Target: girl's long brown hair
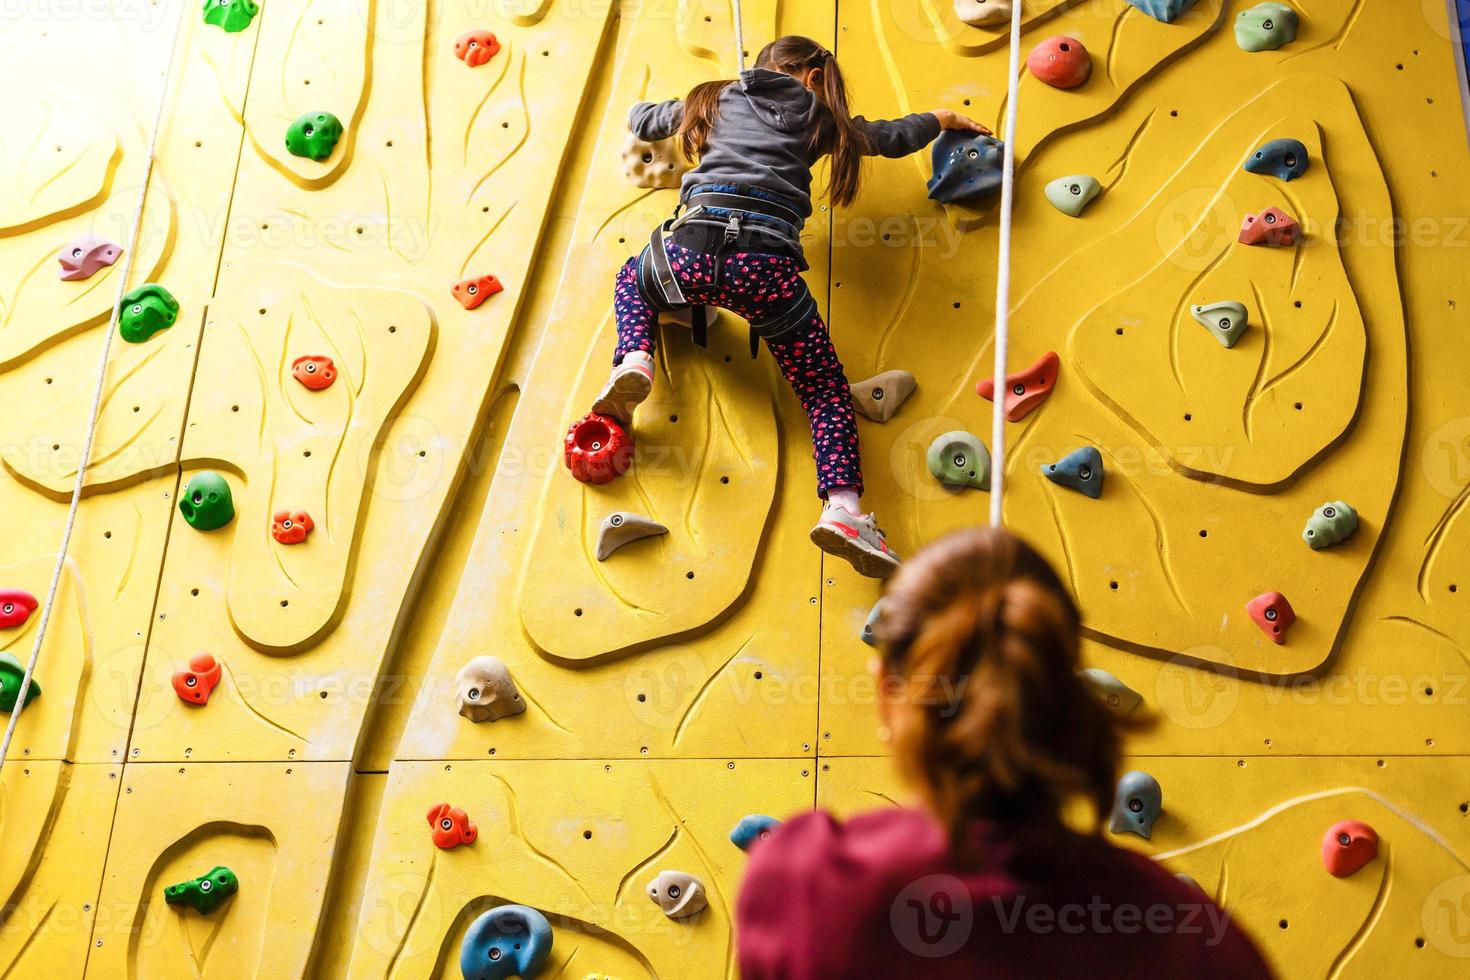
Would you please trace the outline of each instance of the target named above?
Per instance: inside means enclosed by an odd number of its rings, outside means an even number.
[[[905,680],[903,697],[891,706],[889,716],[898,765],[958,844],[975,818],[1016,820],[1061,827],[1065,805],[1080,797],[1106,815],[1114,797],[1119,745],[1118,723],[1078,678],[1080,617],[1072,600],[1051,567],[1025,543],[1002,529],[982,528],[952,533],[904,563],[882,601],[878,633],[888,674]]]
[[[812,160],[827,154],[831,154],[830,198],[836,206],[850,205],[858,193],[864,154],[872,149],[867,135],[857,124],[850,113],[844,77],[834,55],[811,38],[789,34],[766,45],[759,53],[754,66],[794,75],[813,69],[820,69],[820,84],[813,92],[826,111],[811,132],[808,147]],[[696,85],[684,99],[682,120],[678,133],[681,148],[687,159],[697,159],[702,153],[718,111],[718,101],[721,94],[735,80],[715,80]]]

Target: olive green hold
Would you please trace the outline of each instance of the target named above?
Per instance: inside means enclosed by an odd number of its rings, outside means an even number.
[[[1045,188],[1045,194],[1050,203],[1064,213],[1072,217],[1079,217],[1083,210],[1101,193],[1101,185],[1097,179],[1088,175],[1075,175],[1051,181]]]
[[[932,442],[927,452],[927,465],[932,475],[943,485],[957,489],[972,487],[983,490],[989,490],[990,470],[990,453],[978,437],[965,431],[957,430],[940,435]]]
[[[1313,550],[1320,550],[1336,545],[1353,534],[1358,526],[1358,516],[1354,508],[1340,500],[1325,504],[1315,510],[1308,521],[1303,533],[1303,539]]]
[[[226,866],[216,866],[206,874],[184,882],[164,887],[164,898],[168,905],[187,905],[202,915],[209,915],[238,891],[239,881],[234,872]]]
[[[11,654],[0,651],[0,711],[10,714],[15,708],[25,672],[24,666]],[[27,708],[41,693],[40,687],[33,675],[24,704]]]
[[[214,471],[203,471],[195,474],[185,485],[179,503],[180,511],[191,527],[201,531],[211,531],[225,526],[232,520],[235,514],[230,486],[222,475]]]
[[[120,333],[124,340],[131,343],[143,343],[159,332],[173,325],[177,317],[179,306],[178,302],[166,288],[156,283],[147,283],[125,294],[120,305],[119,318]]]
[[[287,149],[291,154],[320,162],[330,157],[343,132],[342,122],[330,112],[310,112],[296,118],[288,128],[285,141]]]
[[[1248,324],[1248,311],[1244,305],[1235,301],[1223,301],[1210,304],[1192,306],[1191,311],[1194,318],[1209,331],[1221,345],[1228,349],[1236,344],[1247,328]]]
[[[1238,45],[1245,51],[1254,52],[1277,49],[1295,40],[1299,25],[1299,14],[1291,7],[1279,2],[1263,2],[1240,13],[1235,22],[1235,34]]]
[[[247,29],[260,9],[253,0],[204,0],[203,9],[204,23],[219,27],[228,33],[235,33]]]

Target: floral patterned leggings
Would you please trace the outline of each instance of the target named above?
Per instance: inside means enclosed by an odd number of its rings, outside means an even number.
[[[800,399],[810,422],[820,497],[825,498],[828,490],[848,486],[862,494],[862,479],[858,434],[846,376],[821,315],[815,312],[807,323],[774,342],[766,341],[782,373]],[[720,307],[747,319],[766,317],[792,299],[799,288],[800,267],[794,258],[777,254],[739,252],[725,255],[718,285],[714,284],[714,256],[669,242],[665,242],[672,267],[685,297],[693,303]],[[626,262],[616,276],[615,313],[619,337],[613,364],[620,364],[624,355],[636,351],[655,353],[657,312],[644,300],[637,286],[637,256]]]

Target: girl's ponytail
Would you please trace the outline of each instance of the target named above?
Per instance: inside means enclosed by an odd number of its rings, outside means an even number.
[[[1050,567],[1031,548],[1005,531],[985,528],[951,534],[903,565],[884,599],[878,629],[888,675],[902,681],[902,692],[887,709],[897,763],[958,844],[971,821],[982,818],[1062,825],[1065,806],[1080,796],[1105,815],[1113,799],[1119,746],[1118,723],[1077,677],[1080,619],[1072,601]]]

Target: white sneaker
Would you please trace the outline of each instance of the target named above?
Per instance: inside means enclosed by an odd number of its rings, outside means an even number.
[[[609,416],[626,428],[631,427],[633,412],[651,393],[653,380],[653,368],[650,360],[630,356],[614,369],[592,408],[593,412]]]
[[[883,533],[876,525],[873,515],[854,515],[839,504],[828,502],[824,507],[819,522],[811,531],[810,538],[822,551],[847,560],[859,573],[867,577],[886,578],[900,566],[899,557],[889,550]]]

